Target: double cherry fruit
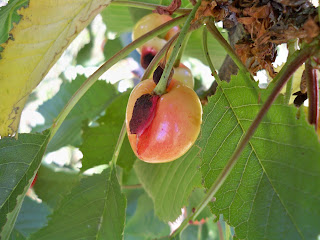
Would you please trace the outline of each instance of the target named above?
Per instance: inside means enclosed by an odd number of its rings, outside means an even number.
[[[174,69],[174,73],[171,80],[166,89],[166,93],[160,96],[154,93],[153,91],[161,75],[154,74],[153,79],[148,79],[140,82],[132,91],[128,101],[126,112],[126,125],[129,141],[134,152],[138,158],[146,162],[153,163],[162,163],[172,161],[180,157],[188,151],[194,143],[199,135],[202,118],[202,107],[197,94],[193,91],[194,82],[191,71],[181,63],[179,67]],[[156,54],[173,35],[179,31],[179,27],[174,27],[162,36],[159,36],[147,42],[138,50],[141,54],[141,62],[143,67],[146,68]],[[133,32],[133,38],[134,40],[173,18],[168,16],[152,13],[142,18],[135,26]]]

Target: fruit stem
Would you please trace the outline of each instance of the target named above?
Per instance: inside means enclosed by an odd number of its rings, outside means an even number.
[[[110,166],[111,165],[116,166],[116,164],[121,148],[122,145],[125,137],[126,135],[126,123],[124,119],[124,121],[120,132],[117,143],[115,147],[111,162]]]
[[[208,51],[207,38],[207,28],[204,28],[203,31],[203,39],[202,37],[203,43],[203,48],[204,54],[206,58],[208,64],[211,71],[211,75],[214,76],[214,77],[218,84],[222,81],[221,80],[217,73],[217,72],[212,62]]]
[[[217,222],[217,226],[219,234],[219,240],[224,240],[224,236],[222,227],[219,219]],[[227,240],[229,240],[228,238]]]
[[[182,43],[184,40],[187,33],[188,33],[191,21],[194,19],[195,14],[201,3],[201,0],[198,0],[197,4],[194,6],[192,10],[184,24],[178,37],[177,41],[174,46],[172,52],[171,56],[169,58],[159,82],[153,91],[156,94],[160,96],[166,93],[166,88],[168,79],[176,57],[180,48],[181,48]]]
[[[108,60],[86,80],[74,94],[70,99],[63,109],[59,114],[51,127],[51,132],[49,140],[50,141],[58,130],[61,125],[66,117],[76,104],[81,98],[98,79],[100,76],[116,63],[126,56],[135,49],[154,37],[162,33],[167,31],[174,26],[181,23],[186,19],[188,15],[182,15],[163,24],[151,31],[143,35],[125,47],[114,55]]]
[[[202,201],[196,208],[194,212],[184,220],[177,230],[171,235],[172,237],[176,236],[187,226],[189,221],[193,221],[199,214],[207,205],[213,198],[213,197],[224,183],[231,172],[237,161],[237,160],[259,125],[265,115],[279,94],[282,88],[286,83],[295,70],[307,60],[313,53],[320,49],[315,45],[308,45],[299,51],[297,51],[289,57],[286,63],[279,73],[276,75],[275,79],[276,84],[273,88],[273,90],[266,101],[261,108],[258,114],[241,140],[238,145],[235,151],[226,165],[214,182],[208,191],[205,197]]]
[[[206,26],[208,30],[213,36],[221,45],[232,59],[238,67],[242,72],[250,74],[251,79],[253,80],[253,78],[249,71],[236,54],[232,48],[219,31],[216,27],[214,22],[211,17],[207,22],[206,20]]]
[[[178,37],[180,32],[178,32],[167,42],[155,56],[150,63],[145,71],[143,77],[142,75],[141,81],[142,81],[149,78],[151,74],[152,73],[153,73],[157,66],[160,61],[164,56],[169,47],[177,40],[177,36]]]
[[[176,58],[173,66],[175,67],[179,67],[181,60],[182,56],[187,45],[189,39],[192,32],[190,31],[188,31],[182,44],[180,51],[178,52],[178,56]]]
[[[285,103],[288,104],[289,104],[290,98],[291,98],[293,82],[293,75],[292,75],[286,85],[285,99]],[[290,56],[298,49],[297,47],[297,43],[298,45],[297,39],[293,39],[288,42],[288,46],[289,54],[288,56]]]
[[[111,2],[111,5],[119,6],[123,6],[139,8],[144,9],[150,10],[154,10],[158,7],[167,7],[167,6],[156,4],[141,2],[129,1],[125,1],[117,0]],[[190,13],[192,9],[190,8],[180,8],[176,10],[175,9],[175,13],[179,13],[183,14]]]
[[[318,126],[319,110],[319,96],[318,87],[317,70],[312,67],[310,58],[305,64],[306,77],[307,83],[307,91],[309,103],[308,110],[308,120],[310,124],[315,125],[315,127],[316,131]]]

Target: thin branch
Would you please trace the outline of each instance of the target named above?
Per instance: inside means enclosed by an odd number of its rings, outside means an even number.
[[[220,221],[217,221],[217,225],[219,234],[219,240],[224,240],[224,236],[222,227]]]
[[[318,86],[317,71],[316,69],[312,67],[310,58],[306,63],[305,66],[307,85],[307,91],[309,103],[308,110],[308,120],[310,124],[315,125],[315,129],[317,130],[319,114],[319,97]]]
[[[182,28],[178,38],[177,41],[174,46],[170,57],[169,58],[159,82],[153,91],[158,95],[163,95],[166,91],[167,82],[176,57],[178,53],[186,34],[189,30],[190,24],[191,22],[194,18],[195,14],[201,3],[201,0],[199,0],[192,10],[187,19],[183,27]]]
[[[211,73],[214,77],[218,84],[222,81],[221,80],[217,73],[217,72],[210,58],[209,51],[208,53],[207,36],[207,28],[204,28],[203,31],[203,39],[202,37],[203,43],[203,48],[204,54],[206,58],[207,62],[212,73]]]
[[[111,2],[111,5],[122,6],[132,7],[144,9],[150,10],[154,10],[158,7],[167,7],[167,6],[156,4],[142,2],[128,1],[123,1],[119,0],[118,2],[117,0]],[[184,14],[190,13],[192,9],[186,8],[180,8],[175,10],[175,13],[179,13]]]
[[[179,52],[177,57],[176,58],[174,63],[174,67],[179,67],[181,60],[182,56],[187,45],[187,44],[192,32],[190,30],[186,35],[184,41],[183,40],[182,46]]]
[[[111,162],[114,165],[112,166],[116,166],[116,164],[121,148],[123,141],[126,135],[126,123],[124,119],[124,121],[120,132],[117,143],[114,150],[113,156]]]
[[[142,75],[141,81],[149,78],[150,76],[154,71],[158,65],[158,64],[164,56],[166,52],[167,52],[169,47],[176,41],[179,35],[180,31],[179,31],[167,42],[155,56],[150,63],[145,71],[143,77]]]
[[[210,20],[206,22],[206,26],[208,30],[213,36],[221,45],[226,51],[228,55],[229,55],[238,67],[241,70],[246,73],[249,73],[253,81],[253,78],[249,71],[236,54],[230,45],[224,38],[216,27],[214,21]]]
[[[96,71],[86,80],[74,94],[65,106],[56,119],[53,124],[51,128],[51,132],[49,142],[57,131],[69,113],[81,98],[98,79],[100,76],[116,63],[120,60],[126,56],[135,49],[143,44],[147,41],[160,34],[167,31],[174,26],[184,21],[187,15],[182,16],[178,17],[167,22],[140,37],[128,45],[113,56],[107,61]]]
[[[294,76],[292,75],[286,85],[285,100],[285,101],[288,105],[292,94],[293,76],[294,78]],[[291,56],[297,49],[297,39],[294,39],[290,41],[289,40],[288,45],[289,55],[287,56]]]

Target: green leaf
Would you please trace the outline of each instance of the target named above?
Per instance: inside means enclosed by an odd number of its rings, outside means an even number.
[[[38,172],[37,181],[33,187],[37,196],[51,208],[54,209],[59,205],[64,197],[70,192],[74,185],[78,183],[82,176],[77,172],[64,168],[60,168],[49,165],[42,164]]]
[[[47,221],[47,217],[50,213],[50,209],[49,208],[46,204],[37,202],[38,201],[33,200],[29,197],[25,197],[12,233],[10,237],[11,240],[16,239],[21,239],[19,238],[26,239],[32,233],[36,231],[46,225]]]
[[[19,212],[25,195],[31,184],[40,164],[48,142],[49,131],[47,131],[42,134],[20,134],[18,140],[11,138],[6,138],[0,139],[0,230],[1,228],[0,239],[7,239],[10,235]]]
[[[110,32],[120,33],[127,32],[131,32],[132,29],[134,25],[133,19],[132,18],[128,7],[110,5],[100,13],[104,22],[107,26],[107,31]]]
[[[21,17],[16,11],[22,7],[26,7],[27,6],[29,1],[27,0],[10,0],[6,6],[2,7],[0,7],[0,45],[8,40],[9,36],[9,33],[13,26],[13,22],[18,23]],[[0,50],[1,52],[1,47]]]
[[[162,221],[174,221],[181,213],[181,208],[187,205],[187,200],[193,189],[201,186],[201,177],[198,168],[200,163],[196,157],[199,152],[199,147],[193,147],[182,157],[172,162],[160,164],[152,164],[137,160],[134,166],[139,179],[146,191],[153,200],[156,214]]]
[[[103,20],[107,27],[107,32],[117,33],[117,35],[126,32],[131,32],[136,23],[144,16],[151,13],[153,11],[140,8],[128,7],[124,5],[118,6],[112,4],[105,9],[101,13]],[[141,2],[148,3],[164,5],[169,6],[172,0],[140,0],[136,2]],[[192,7],[192,6],[189,0],[182,0],[181,7]]]
[[[106,110],[105,115],[98,119],[97,122],[100,126],[92,127],[86,127],[83,131],[82,137],[84,141],[80,148],[81,152],[83,153],[82,166],[81,170],[83,171],[98,165],[107,164],[111,161],[118,138],[121,129],[125,118],[126,107],[130,91],[127,91],[116,98],[109,106]],[[131,148],[129,141],[126,137],[123,143],[118,159],[117,164],[128,171],[131,169],[136,157]]]
[[[201,240],[211,240],[214,238],[209,238],[208,233],[208,228],[206,224],[201,224],[203,225],[189,225],[181,234],[180,239],[183,240],[196,240],[194,239]]]
[[[188,217],[190,215],[194,207],[194,209],[195,209],[205,196],[205,190],[202,188],[196,188],[192,193],[189,199],[189,203],[186,208]],[[206,219],[212,216],[212,214],[208,206],[207,205],[197,217],[196,219],[197,221],[201,221],[203,219],[207,220]]]
[[[89,240],[94,239],[122,239],[124,227],[126,202],[125,196],[121,192],[120,186],[117,179],[115,170],[109,168],[100,174],[87,177],[82,179],[78,185],[74,187],[69,195],[65,197],[60,206],[52,215],[48,225],[32,235],[30,239],[34,239],[39,240],[43,239],[50,240],[62,239],[66,240],[83,239]]]
[[[119,37],[113,40],[107,39],[104,48],[103,52],[105,57],[105,59],[109,59],[115,54],[122,49],[123,46],[121,41]]]
[[[184,53],[185,56],[196,58],[201,61],[205,64],[207,64],[207,61],[203,52],[202,39],[202,34],[203,28],[199,28],[201,29],[196,30],[192,33],[190,37]],[[216,40],[212,38],[208,38],[208,48],[211,60],[213,64],[216,69],[219,69],[223,62],[226,55],[226,52]]]
[[[64,121],[59,129],[48,145],[47,153],[53,151],[67,145],[79,146],[81,143],[81,125],[83,120],[91,120],[101,113],[117,94],[117,93],[113,85],[109,84],[104,81],[97,81],[86,93],[72,110]],[[45,102],[39,107],[38,111],[42,114],[45,119],[44,125],[36,126],[32,131],[41,131],[52,126],[54,120],[58,115],[74,93],[78,90],[81,85],[86,79],[86,77],[82,75],[78,75],[76,79],[71,82],[63,82],[58,93],[52,98]]]
[[[231,173],[216,195],[216,201],[211,205],[213,213],[217,216],[223,214],[224,218],[230,225],[235,227],[236,237],[240,239],[315,239],[319,233],[320,211],[319,201],[320,197],[320,146],[314,128],[307,123],[304,116],[297,120],[296,115],[297,110],[292,106],[285,106],[281,95],[270,109],[241,155]],[[239,73],[237,77],[233,77],[230,84],[224,82],[220,84],[216,93],[210,100],[204,111],[204,120],[200,139],[197,144],[202,150],[200,155],[202,162],[201,169],[206,187],[209,189],[233,153],[245,131],[247,130],[269,94],[270,90],[260,90],[255,82],[250,82],[244,74]]]
[[[160,221],[154,214],[153,202],[145,192],[144,194],[139,197],[138,201],[137,208],[134,214],[126,224],[125,231],[125,240],[138,240],[142,239],[146,240],[153,239],[168,235],[170,234],[170,229],[168,224]]]

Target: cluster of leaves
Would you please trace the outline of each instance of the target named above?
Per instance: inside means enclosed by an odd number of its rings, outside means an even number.
[[[152,239],[167,236],[171,233],[166,222],[175,220],[181,213],[181,208],[187,206],[187,215],[194,210],[226,164],[244,134],[247,130],[273,88],[262,90],[247,74],[240,71],[237,76],[233,76],[231,83],[220,83],[215,94],[204,108],[203,123],[199,139],[189,152],[174,162],[162,164],[148,164],[136,159],[126,138],[123,143],[116,167],[110,163],[122,125],[129,92],[119,93],[115,86],[98,80],[86,93],[69,114],[54,137],[50,140],[50,126],[71,97],[86,79],[80,75],[71,82],[63,82],[58,93],[39,107],[39,111],[45,118],[45,123],[34,128],[32,133],[19,135],[19,139],[5,138],[0,139],[0,239]],[[249,142],[231,173],[207,208],[202,211],[197,220],[206,219],[205,223],[190,226],[180,235],[180,239],[218,239],[218,228],[222,219],[234,228],[234,239],[315,239],[319,233],[320,209],[318,202],[320,198],[320,146],[314,128],[308,124],[303,114],[300,118],[296,118],[297,108],[287,105],[281,95],[276,101]],[[138,19],[149,11],[111,4],[102,11],[109,1],[69,1],[67,6],[62,0],[51,5],[45,1],[23,1],[11,0],[8,5],[0,10],[0,16],[5,16],[5,21],[0,23],[10,26],[18,8],[25,6],[18,11],[23,17],[11,33],[14,40],[8,40],[10,27],[0,32],[0,36],[7,36],[3,41],[0,63],[0,101],[4,103],[0,111],[0,132],[2,136],[14,133],[14,122],[18,120],[25,101],[17,101],[27,97],[78,32],[88,24],[94,16],[100,12],[109,32],[117,33],[114,40],[107,39],[104,49],[106,60],[124,46],[124,37]],[[83,155],[80,173],[71,166],[40,165],[43,155],[67,145],[79,147]],[[201,41],[201,29],[193,31],[184,54],[203,60]],[[219,68],[226,53],[215,41],[210,39],[209,46],[214,65]],[[34,191],[43,202],[39,203],[25,196],[37,171],[38,177]],[[237,1],[237,18],[257,5],[244,6],[245,1]],[[78,63],[90,55],[93,47],[89,43],[77,58]],[[24,46],[25,55],[18,53],[22,40],[22,34],[25,42],[28,35],[29,45]],[[101,173],[89,176],[83,171],[100,167]],[[25,73],[12,71],[17,66],[31,68]],[[11,84],[9,80],[21,73],[21,78]],[[182,7],[192,7],[188,1],[182,1]],[[212,1],[214,13],[220,1]],[[38,39],[33,37],[36,32],[42,32]],[[161,3],[169,6],[169,1]]]

